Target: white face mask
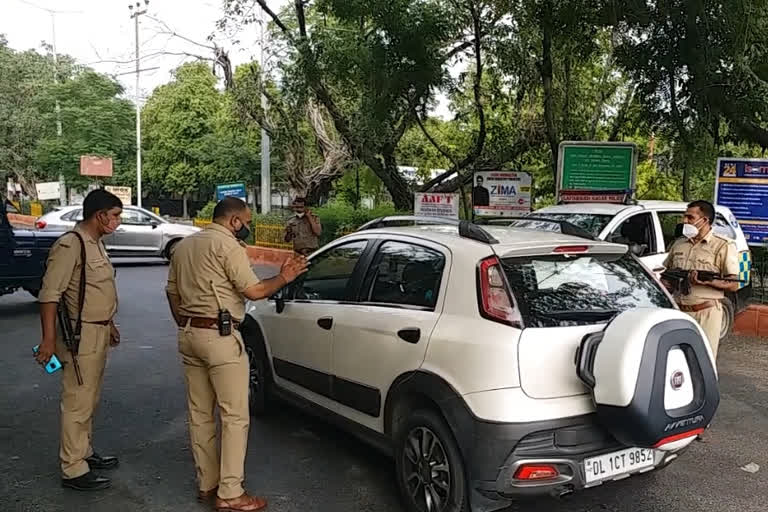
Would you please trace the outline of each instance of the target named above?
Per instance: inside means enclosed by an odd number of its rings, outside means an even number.
[[[304,217],[305,213],[306,212],[300,212],[302,213],[297,213],[297,216],[300,218]]]
[[[682,232],[685,237],[689,239],[692,239],[698,236],[699,230],[695,225],[691,224],[684,224]]]

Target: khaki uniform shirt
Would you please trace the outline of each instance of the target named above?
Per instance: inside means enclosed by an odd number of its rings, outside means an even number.
[[[245,315],[244,291],[260,282],[252,270],[250,262],[243,243],[237,240],[229,230],[215,223],[211,223],[203,230],[187,237],[176,245],[170,265],[167,292],[180,297],[180,314],[191,317],[218,318],[219,307],[211,283],[215,286],[221,301],[221,307],[228,310],[235,320],[242,321]]]
[[[671,246],[667,257],[663,264],[666,269],[701,270],[711,271],[719,274],[724,277],[739,274],[739,267],[736,247],[733,241],[715,234],[711,229],[706,236],[698,242],[694,242],[686,238],[677,239]],[[724,298],[724,292],[709,286],[692,285],[690,295],[676,297],[678,303],[686,305],[698,304],[707,300],[718,300]]]
[[[294,250],[298,251],[304,249],[317,249],[319,246],[319,237],[313,231],[308,217],[305,213],[304,217],[293,216],[286,224],[286,231],[293,234],[293,238],[288,240],[293,242]]]
[[[95,240],[84,230],[78,226],[73,229],[82,235],[85,245],[86,267],[85,271],[86,281],[82,320],[86,322],[98,322],[111,320],[117,311],[118,303],[115,279],[115,272],[102,242]],[[47,262],[47,268],[39,295],[39,303],[58,303],[64,296],[72,321],[76,320],[78,308],[80,277],[82,265],[80,240],[73,234],[66,234],[59,238],[51,248]]]

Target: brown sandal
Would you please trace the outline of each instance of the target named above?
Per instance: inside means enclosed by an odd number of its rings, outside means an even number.
[[[216,495],[218,488],[218,486],[210,490],[206,491],[201,491],[203,490],[198,491],[197,501],[202,503],[213,499]]]
[[[247,495],[249,494],[245,493],[239,497],[234,499],[226,500],[217,497],[216,502],[216,508],[218,512],[252,512],[261,510],[267,507],[267,502],[263,498]]]

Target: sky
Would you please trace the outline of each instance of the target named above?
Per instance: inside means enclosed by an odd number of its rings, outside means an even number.
[[[136,4],[138,0],[0,0],[0,34],[4,34],[10,46],[17,50],[35,49],[41,51],[43,42],[50,44],[55,39],[57,54],[67,54],[98,71],[113,75],[124,85],[126,96],[133,100],[136,89],[135,58],[135,24],[128,6]],[[206,39],[215,29],[216,22],[223,13],[221,0],[150,0],[148,6],[144,5],[145,0],[139,0],[148,13],[140,17],[139,44],[141,58],[140,99],[142,104],[156,87],[171,80],[171,71],[183,62],[194,60],[188,56],[167,54],[186,52],[210,57],[211,51],[194,43],[209,44]],[[254,24],[243,28],[239,32],[217,37],[217,44],[229,50],[233,65],[259,59],[260,25]],[[291,0],[268,0],[269,7],[276,12]],[[448,115],[444,99],[435,113],[443,117]],[[175,36],[168,32],[179,34],[190,41]]]

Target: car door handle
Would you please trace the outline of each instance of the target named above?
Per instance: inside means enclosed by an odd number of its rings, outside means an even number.
[[[331,317],[322,317],[317,320],[317,325],[323,329],[328,330],[332,329],[333,322],[333,318]]]
[[[663,272],[667,269],[664,267],[657,267],[653,269],[653,272],[659,273],[662,272]]]
[[[406,328],[398,331],[398,337],[405,341],[409,343],[415,344],[419,342],[421,333],[419,328]]]

